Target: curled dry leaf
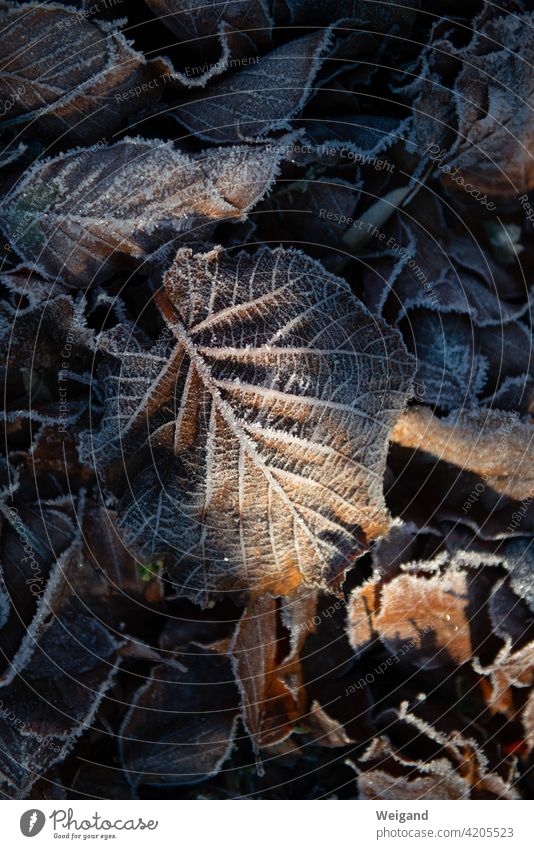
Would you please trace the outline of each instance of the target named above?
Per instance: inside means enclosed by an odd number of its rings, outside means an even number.
[[[318,745],[330,748],[336,748],[348,745],[353,741],[347,733],[343,725],[335,719],[331,717],[318,701],[313,701],[309,712],[304,719],[305,726],[309,732],[314,743]]]
[[[424,529],[447,537],[451,530],[463,525],[484,540],[497,540],[512,536],[518,537],[534,533],[534,501],[527,498],[519,503],[511,498],[504,496],[491,486],[491,482],[482,480],[479,475],[452,463],[444,461],[421,445],[419,449],[404,448],[392,442],[387,466],[391,473],[391,482],[387,491],[388,503],[393,514]]]
[[[294,723],[299,715],[298,705],[302,700],[302,693],[293,694],[283,680],[280,665],[279,635],[277,630],[278,618],[277,602],[274,598],[264,597],[254,601],[246,608],[236,629],[230,650],[234,672],[241,696],[244,725],[251,737],[258,757],[259,748],[281,742],[291,734]]]
[[[388,534],[377,542],[372,551],[373,572],[370,578],[352,590],[349,597],[347,607],[347,635],[354,651],[360,654],[373,647],[380,638],[377,621],[381,612],[383,587],[391,580],[398,577],[402,570],[419,562],[431,572],[437,570],[444,559],[441,555],[438,562],[432,559],[437,542],[435,537],[419,533],[416,526],[408,523],[400,522],[397,518],[392,525]]]
[[[358,786],[360,798],[368,800],[449,800],[466,799],[470,797],[469,784],[462,776],[455,772],[450,762],[445,758],[437,758],[427,763],[406,762],[386,738],[375,738],[368,748],[361,760],[364,769],[358,769]]]
[[[478,625],[473,619],[473,595],[479,594],[483,604],[483,593],[477,585],[475,593],[470,586],[471,576],[454,561],[446,566],[447,554],[442,553],[433,560],[412,562],[404,555],[402,570],[411,570],[414,574],[380,574],[376,571],[372,578],[351,592],[347,610],[347,633],[352,646],[358,654],[369,651],[381,641],[395,662],[401,662],[427,669],[439,668],[446,665],[460,665],[470,661],[481,638]],[[440,562],[444,568],[443,574],[439,574]]]
[[[207,232],[201,225],[212,225],[219,220],[239,218],[256,204],[268,190],[276,177],[283,154],[283,145],[215,149],[193,156],[178,151],[172,143],[132,138],[111,145],[71,151],[35,165],[10,194],[1,219],[13,246],[25,261],[38,263],[46,274],[72,284],[90,283],[95,275],[107,276],[123,262],[123,254],[139,260],[158,248],[188,234],[191,240],[206,238]]]
[[[407,411],[398,422],[392,434],[393,441],[404,447],[421,449],[445,461],[482,477],[493,490],[516,500],[531,500],[534,486],[534,426],[521,420],[517,415],[489,409],[465,410],[455,411],[441,419],[434,415],[429,408],[415,407]]]
[[[524,689],[531,686],[534,681],[534,642],[528,643],[517,651],[513,651],[512,640],[508,639],[506,643],[495,659],[493,663],[485,666],[476,661],[474,665],[477,672],[489,676],[491,681],[491,693],[488,706],[493,710],[514,716],[515,712],[512,688]]]
[[[393,527],[392,539],[386,538],[378,543],[373,552],[374,569],[372,577],[350,593],[347,611],[347,634],[354,650],[360,657],[384,645],[388,651],[386,668],[398,663],[427,671],[447,666],[452,668],[466,665],[483,656],[486,662],[494,657],[504,639],[513,639],[514,645],[523,644],[529,637],[529,612],[525,603],[510,589],[504,568],[506,556],[500,544],[482,543],[471,533],[453,528],[445,540],[428,533],[417,534],[416,529],[406,524]]]
[[[158,300],[173,340],[164,351],[141,353],[124,331],[123,352],[116,351],[117,370],[107,378],[107,410],[102,429],[86,449],[103,468],[129,444],[138,452],[151,443],[144,470],[131,480],[120,511],[127,539],[146,561],[165,555],[182,593],[198,600],[217,590],[289,593],[303,581],[311,586],[337,587],[347,568],[389,524],[381,486],[390,431],[410,395],[413,364],[396,331],[370,315],[344,282],[296,250],[263,250],[252,256],[242,253],[233,259],[218,248],[202,255],[183,248],[164,279],[164,292]],[[126,384],[121,384],[121,362],[125,368]]]
[[[448,775],[442,775],[444,764],[438,760],[434,765],[434,771],[431,775],[419,776],[410,774],[404,777],[390,774],[384,770],[376,768],[363,773],[358,780],[360,798],[368,800],[458,800],[466,797],[467,789],[465,782],[452,772]]]
[[[507,770],[503,760],[498,765],[499,769],[492,768],[484,749],[478,741],[455,730],[440,730],[410,711],[407,703],[403,703],[398,710],[385,712],[383,717],[388,727],[388,736],[375,737],[359,762],[359,774],[358,783],[362,799],[518,799],[517,791],[513,788],[514,770]],[[419,759],[413,752],[426,750],[434,751],[433,757]]]
[[[108,23],[89,19],[72,8],[56,3],[28,3],[20,4],[1,2],[0,7],[0,53],[5,59],[0,75],[0,100],[4,105],[2,118],[8,122],[27,122],[26,132],[61,138],[68,136],[70,142],[92,143],[119,128],[128,117],[159,97],[159,87],[144,85],[152,76],[143,55],[134,50],[116,27]],[[140,90],[139,95],[131,95],[137,86]]]

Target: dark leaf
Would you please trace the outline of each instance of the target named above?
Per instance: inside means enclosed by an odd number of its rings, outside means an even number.
[[[121,755],[124,768],[132,785],[146,784],[159,786],[189,784],[201,781],[218,772],[230,753],[236,728],[238,696],[228,658],[201,649],[191,658],[186,671],[166,665],[156,667],[147,683],[137,692],[121,729]]]
[[[129,116],[137,113],[141,107],[159,98],[160,87],[148,84],[152,77],[144,57],[132,48],[118,29],[109,23],[92,20],[72,8],[56,3],[33,3],[17,4],[1,2],[0,7],[0,52],[5,58],[0,78],[0,99],[4,104],[4,116],[7,122],[24,121],[30,133],[63,138],[67,136],[71,142],[91,143],[120,127]]]
[[[320,31],[311,33],[277,48],[249,67],[243,68],[226,80],[212,84],[208,97],[200,97],[177,107],[172,113],[177,120],[200,138],[216,142],[238,142],[261,138],[277,130],[291,129],[290,120],[299,114],[311,93],[313,83],[322,63],[322,58],[331,41],[329,31]]]
[[[220,3],[213,0],[201,5],[195,0],[147,0],[147,4],[159,18],[178,38],[182,46],[195,52],[199,57],[198,70],[192,71],[190,65],[186,70],[185,83],[203,85],[215,74],[233,67],[232,59],[243,57],[251,57],[254,63],[258,47],[264,47],[270,44],[272,23],[267,0],[232,0]],[[213,39],[217,38],[220,56],[212,62],[206,62],[206,56],[210,55]]]

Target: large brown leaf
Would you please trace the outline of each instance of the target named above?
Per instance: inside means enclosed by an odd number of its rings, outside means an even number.
[[[344,283],[296,250],[264,250],[231,258],[219,249],[196,255],[190,249],[181,250],[166,277],[159,302],[172,336],[166,346],[144,351],[126,328],[114,354],[117,365],[103,383],[107,388],[106,417],[87,452],[103,468],[122,454],[131,479],[121,509],[127,539],[146,561],[165,555],[183,594],[203,600],[209,592],[247,590],[287,594],[301,582],[326,588],[336,586],[354,559],[387,530],[389,521],[381,488],[390,431],[410,395],[413,364],[396,331],[372,317]]]
[[[68,135],[70,141],[91,143],[120,127],[128,116],[139,111],[141,107],[158,99],[162,87],[152,81],[152,76],[144,56],[133,49],[119,30],[109,23],[92,20],[72,8],[54,3],[33,3],[17,4],[1,2],[0,7],[0,55],[4,56],[0,77],[0,100],[4,105],[2,116],[9,122],[15,120],[28,122],[27,131],[54,137]]]
[[[193,156],[180,152],[171,143],[139,139],[125,139],[109,147],[95,146],[86,150],[77,150],[37,164],[27,174],[10,195],[3,216],[8,235],[18,253],[28,262],[38,262],[49,276],[61,275],[65,282],[89,282],[96,273],[109,273],[122,262],[125,254],[138,259],[170,240],[189,233],[191,238],[202,238],[196,229],[223,219],[239,218],[259,201],[274,181],[283,155],[283,146],[236,147],[210,151]]]

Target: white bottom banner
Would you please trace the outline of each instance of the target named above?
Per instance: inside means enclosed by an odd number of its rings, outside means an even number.
[[[414,802],[314,801],[262,801],[259,809],[253,801],[238,806],[229,801],[90,801],[39,801],[34,805],[28,802],[8,801],[1,802],[2,846],[28,846],[28,841],[35,838],[35,846],[57,846],[68,841],[83,844],[146,847],[215,847],[219,849],[272,849],[276,847],[304,846],[308,849],[338,845],[364,849],[371,846],[417,849],[471,846],[531,849],[534,845],[532,818],[534,812],[532,803],[527,801]]]

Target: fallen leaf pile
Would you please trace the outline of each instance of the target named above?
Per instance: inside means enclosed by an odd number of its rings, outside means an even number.
[[[531,295],[534,255],[533,12],[526,1],[451,3],[438,13],[416,3],[345,0],[240,0],[199,4],[186,0],[123,0],[119,3],[0,2],[0,290],[0,344],[4,404],[0,491],[0,793],[4,799],[174,798],[531,799],[534,752],[534,377]]]

